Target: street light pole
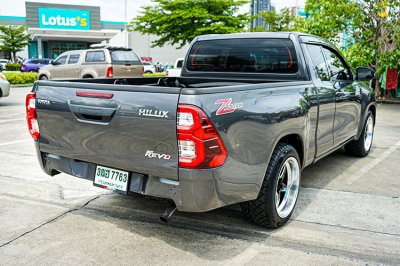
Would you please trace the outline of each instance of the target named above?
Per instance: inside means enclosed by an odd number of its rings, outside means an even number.
[[[128,48],[128,38],[127,23],[127,0],[124,0],[125,14],[125,37],[124,35],[125,39],[125,47]]]

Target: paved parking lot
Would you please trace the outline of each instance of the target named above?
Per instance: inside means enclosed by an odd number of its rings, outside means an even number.
[[[241,218],[240,209],[236,205],[201,214],[177,213],[168,225],[161,223],[158,218],[166,206],[165,201],[139,197],[126,197],[93,187],[91,182],[61,174],[54,177],[47,176],[41,171],[36,159],[33,143],[26,129],[24,107],[25,95],[31,88],[12,88],[10,97],[0,99],[0,265],[80,265],[106,264],[111,265],[152,265],[156,264],[171,265],[245,265],[293,264],[298,265],[349,265],[400,264],[400,139],[400,105],[379,105],[377,123],[372,151],[368,157],[361,159],[346,156],[343,151],[338,151],[303,171],[301,194],[292,220],[283,228],[273,231],[254,226]]]

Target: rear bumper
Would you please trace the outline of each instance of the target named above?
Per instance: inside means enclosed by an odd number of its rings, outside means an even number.
[[[174,201],[179,211],[196,212],[203,212],[207,211],[231,204],[252,199],[257,196],[258,192],[257,188],[252,187],[252,193],[248,194],[249,190],[242,186],[221,182],[214,178],[215,173],[214,170],[195,170],[179,169],[179,181],[156,176],[146,175],[131,172],[130,184],[128,186],[128,193],[138,193],[151,196],[170,199]],[[53,154],[47,154],[39,151],[37,142],[36,141],[37,154],[40,164],[44,172],[50,175],[54,175],[61,172],[92,181],[94,180],[96,165],[91,163],[79,161]]]

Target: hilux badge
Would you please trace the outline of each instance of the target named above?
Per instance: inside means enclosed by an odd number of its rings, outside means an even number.
[[[155,110],[147,109],[139,109],[139,115],[142,116],[155,117],[164,118],[168,118],[168,113],[170,112],[166,111]]]

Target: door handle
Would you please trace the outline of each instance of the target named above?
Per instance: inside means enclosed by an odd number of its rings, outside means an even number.
[[[70,104],[70,108],[71,110],[78,119],[83,120],[84,120],[107,123],[111,121],[111,120],[114,116],[116,112],[116,108],[98,107],[80,105]]]

